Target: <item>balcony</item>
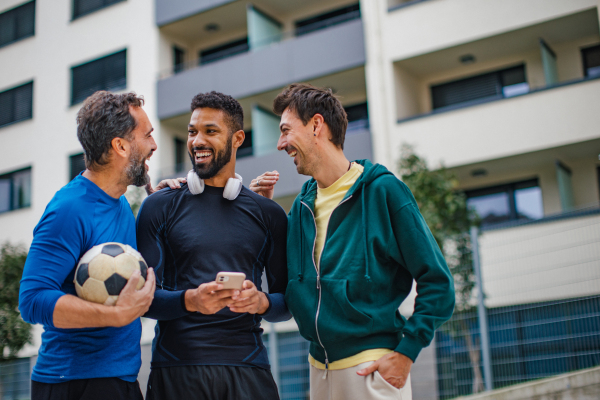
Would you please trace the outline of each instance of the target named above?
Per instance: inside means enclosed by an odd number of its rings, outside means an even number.
[[[436,114],[428,114],[398,122],[392,137],[392,149],[399,149],[402,143],[410,143],[416,145],[419,152],[433,162],[443,161],[449,167],[469,164],[591,140],[599,137],[600,115],[600,79],[582,79],[572,83],[531,92],[526,94]]]
[[[249,46],[239,53],[240,46],[231,47],[235,54],[208,54],[212,62],[194,66],[190,69],[183,68],[181,72],[158,81],[158,115],[160,119],[170,118],[188,112],[190,99],[199,92],[205,92],[213,90],[229,94],[236,98],[248,97],[284,86],[294,82],[312,79],[361,66],[365,64],[365,55],[362,20],[354,19],[297,36],[291,32],[271,37],[263,37],[256,40],[248,36]],[[310,53],[311,58],[305,57]]]
[[[189,16],[209,10],[235,1],[236,0],[196,0],[192,1],[188,0],[155,0],[156,14],[156,25],[161,26],[180,20]]]

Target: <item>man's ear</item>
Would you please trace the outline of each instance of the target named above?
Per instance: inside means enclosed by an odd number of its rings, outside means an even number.
[[[237,130],[233,135],[232,140],[232,144],[233,148],[239,148],[243,143],[245,139],[245,132],[242,130]]]
[[[128,159],[129,155],[129,152],[131,144],[126,139],[118,137],[116,137],[111,140],[111,147],[112,149],[118,157],[122,157],[123,158]]]
[[[323,129],[325,122],[323,117],[321,114],[317,113],[312,118],[310,122],[312,130],[313,135],[315,136],[319,136],[319,135]]]

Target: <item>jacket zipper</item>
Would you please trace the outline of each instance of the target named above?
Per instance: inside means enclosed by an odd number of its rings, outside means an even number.
[[[315,238],[313,244],[313,249],[311,255],[313,261],[313,265],[315,269],[317,276],[317,287],[319,294],[317,309],[315,319],[315,329],[317,334],[317,338],[320,344],[324,351],[325,355],[325,361],[326,371],[323,379],[327,378],[328,364],[328,357],[327,352],[320,338],[318,327],[318,319],[320,311],[322,289],[321,291],[320,274],[319,270],[316,266],[314,255],[314,251],[316,246],[316,242],[317,228],[316,219],[312,210],[307,204],[302,201],[300,203],[307,207],[311,214],[312,215],[315,228]],[[352,197],[352,195],[347,198],[341,202],[333,209],[331,214],[342,204],[348,200]],[[319,257],[319,261],[320,261],[322,253],[326,244],[324,242],[323,249]]]

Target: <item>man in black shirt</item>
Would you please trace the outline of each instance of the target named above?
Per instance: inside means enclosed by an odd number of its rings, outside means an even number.
[[[286,252],[287,217],[279,205],[243,187],[240,176],[235,174],[236,151],[244,140],[242,108],[236,100],[220,93],[198,94],[192,101],[192,115],[188,129],[188,151],[194,167],[180,190],[164,189],[149,196],[143,204],[137,222],[138,247],[148,264],[156,270],[157,286],[154,300],[146,316],[158,320],[146,399],[173,399],[192,398],[215,399],[278,399],[277,390],[271,374],[266,350],[262,342],[261,318],[273,323],[291,318],[284,301],[287,283]],[[247,275],[242,290],[223,290],[214,280],[219,271],[243,272]],[[270,293],[262,293],[261,280],[264,269]]]

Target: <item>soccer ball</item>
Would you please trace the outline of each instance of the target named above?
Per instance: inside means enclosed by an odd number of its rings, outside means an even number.
[[[130,246],[118,243],[109,242],[95,246],[86,252],[81,259],[76,269],[74,282],[77,295],[84,300],[111,306],[116,304],[118,297],[128,280],[136,269],[141,271],[141,277],[137,285],[137,290],[142,288],[146,280],[148,267],[140,253],[135,250]]]

